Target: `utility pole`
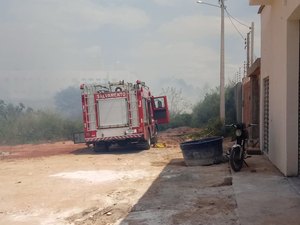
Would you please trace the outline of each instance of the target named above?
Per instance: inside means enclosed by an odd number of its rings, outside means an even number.
[[[225,69],[225,59],[224,54],[225,56],[224,43],[224,13],[225,9],[224,0],[217,0],[219,1],[219,5],[208,3],[198,0],[197,3],[204,4],[211,6],[220,8],[221,10],[221,31],[220,50],[220,119],[222,123],[225,123],[225,83],[224,79]]]
[[[250,45],[249,47],[250,43],[250,32],[248,32],[247,35],[247,43],[246,47],[247,51],[247,55],[246,68],[246,73],[247,75],[250,65],[250,47],[249,49]]]
[[[225,123],[225,90],[224,85],[225,63],[225,59],[224,54],[225,56],[224,39],[224,11],[225,7],[224,4],[224,0],[219,0],[219,2],[221,10],[221,34],[220,53],[220,119],[222,123]]]
[[[252,65],[254,62],[254,22],[252,22],[251,25],[251,47],[250,64]]]

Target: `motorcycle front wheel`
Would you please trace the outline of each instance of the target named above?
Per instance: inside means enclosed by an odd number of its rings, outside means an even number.
[[[229,159],[231,168],[236,172],[240,171],[243,165],[244,157],[244,153],[240,154],[241,148],[236,147],[231,150],[230,157]]]

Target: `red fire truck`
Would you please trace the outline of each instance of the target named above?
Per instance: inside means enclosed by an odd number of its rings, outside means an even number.
[[[133,143],[138,145],[145,149],[150,149],[151,144],[155,144],[157,140],[157,124],[169,123],[169,114],[166,96],[153,97],[149,89],[144,82],[138,81],[134,83],[127,83],[122,81],[118,82],[104,84],[83,84],[79,87],[82,91],[82,104],[84,131],[84,142],[88,145],[93,145],[95,150],[102,149],[108,149],[111,144],[118,144],[123,146],[129,143]],[[81,138],[75,135],[74,142],[79,143]]]

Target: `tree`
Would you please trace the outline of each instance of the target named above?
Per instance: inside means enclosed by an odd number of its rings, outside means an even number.
[[[194,106],[192,113],[192,117],[193,125],[196,127],[201,127],[205,125],[211,120],[217,120],[219,117],[219,109],[220,105],[219,103],[220,99],[219,94],[217,88],[209,93],[206,94],[203,100]]]
[[[71,119],[76,119],[80,118],[82,114],[81,105],[81,93],[79,88],[71,86],[59,92],[55,95],[55,105],[59,112],[63,113],[64,116],[66,116]]]
[[[214,121],[218,121],[219,119],[220,103],[219,105],[220,99],[219,91],[217,88],[208,93],[207,93],[202,101],[195,105],[193,109],[192,116],[193,125],[197,127],[200,127],[205,126],[209,123],[214,123]],[[236,122],[235,99],[234,93],[235,85],[232,81],[225,89],[225,99],[226,113],[225,122],[228,123],[232,123]]]
[[[166,95],[167,97],[169,110],[171,115],[177,115],[187,111],[191,108],[191,104],[182,96],[182,91],[177,89],[173,87],[168,87],[162,89],[161,95]]]
[[[226,87],[225,92],[225,98],[226,118],[225,116],[227,125],[228,124],[235,123],[237,122],[236,113],[236,105],[235,92],[236,84],[233,82],[232,82]]]

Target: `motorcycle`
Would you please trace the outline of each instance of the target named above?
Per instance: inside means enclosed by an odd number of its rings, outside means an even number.
[[[251,157],[247,154],[247,150],[246,147],[249,135],[248,136],[248,131],[247,129],[251,127],[257,125],[255,124],[249,124],[247,127],[245,123],[237,123],[239,124],[235,124],[225,125],[228,127],[233,127],[235,130],[235,139],[236,139],[234,144],[231,148],[227,154],[229,158],[230,165],[232,169],[236,172],[240,171],[242,169],[244,162],[247,167],[248,167],[248,165],[245,160],[245,159]]]

